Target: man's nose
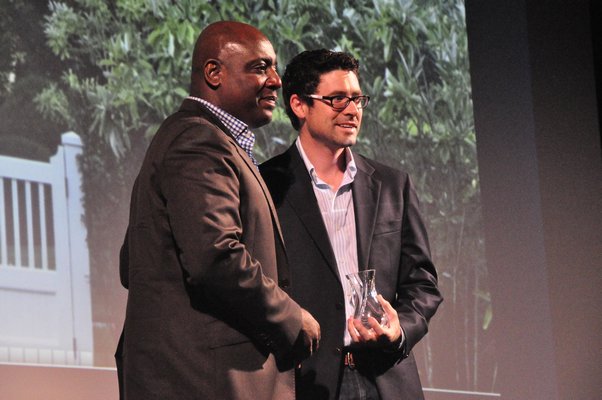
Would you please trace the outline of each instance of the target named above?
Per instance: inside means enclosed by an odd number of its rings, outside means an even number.
[[[266,86],[271,88],[274,89],[278,89],[282,87],[282,82],[280,77],[276,69],[277,68],[269,68],[268,71],[268,78],[266,82]]]
[[[357,115],[361,110],[360,106],[355,102],[356,101],[351,100],[342,112],[346,114],[350,114]]]

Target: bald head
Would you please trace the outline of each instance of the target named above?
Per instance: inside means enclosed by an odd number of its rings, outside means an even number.
[[[259,127],[271,121],[272,112],[276,106],[277,91],[281,86],[281,81],[277,71],[276,55],[272,45],[265,35],[255,27],[243,23],[230,21],[222,21],[211,24],[202,31],[196,43],[193,53],[190,94],[202,98],[239,119],[251,127]]]
[[[255,27],[244,23],[232,21],[220,21],[211,24],[204,29],[199,36],[195,45],[193,56],[193,67],[201,67],[208,58],[219,58],[220,53],[227,43],[242,43],[251,40],[266,39],[265,35]]]
[[[253,26],[244,23],[233,21],[221,21],[210,24],[202,31],[197,40],[194,49],[192,60],[191,83],[191,93],[199,95],[206,92],[205,83],[201,81],[203,72],[208,61],[217,60],[222,60],[227,57],[226,53],[231,49],[237,46],[247,46],[258,41],[267,39],[263,33]]]

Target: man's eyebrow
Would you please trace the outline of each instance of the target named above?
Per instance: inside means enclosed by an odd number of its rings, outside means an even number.
[[[246,65],[249,67],[251,67],[258,63],[262,62],[269,66],[271,66],[273,65],[277,67],[278,65],[277,61],[275,61],[268,57],[259,57],[259,58],[249,61]]]
[[[268,57],[264,58],[261,58],[259,59],[269,65],[273,65],[277,66],[278,64],[276,59],[276,61]]]
[[[343,90],[334,90],[327,95],[330,96],[348,96],[347,91]],[[363,95],[362,91],[360,90],[356,91],[352,91],[350,97],[357,96]]]

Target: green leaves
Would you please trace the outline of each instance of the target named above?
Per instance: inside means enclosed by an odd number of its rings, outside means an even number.
[[[51,15],[46,18],[46,27],[45,32],[48,39],[48,44],[55,54],[64,60],[70,57],[72,53],[72,43],[77,32],[83,28],[82,18],[69,6],[63,3],[55,2],[50,2]]]
[[[359,1],[337,0],[318,2],[307,0],[219,1],[119,0],[110,5],[101,0],[75,0],[69,3],[51,2],[51,14],[46,18],[45,28],[49,46],[70,66],[72,76],[55,83],[43,93],[52,100],[43,106],[45,112],[72,116],[91,134],[100,135],[118,156],[126,156],[133,134],[142,138],[167,115],[175,110],[187,92],[192,48],[198,32],[209,23],[219,19],[243,20],[261,28],[274,44],[281,66],[301,50],[323,47],[350,52],[360,60],[362,85],[372,100],[364,115],[365,123],[358,148],[369,155],[377,154],[389,164],[403,166],[425,184],[419,188],[423,196],[433,199],[433,211],[427,206],[427,214],[442,208],[462,209],[462,204],[439,201],[445,197],[441,183],[451,178],[440,174],[435,180],[420,176],[455,169],[457,180],[449,187],[458,188],[466,182],[477,181],[474,136],[463,3],[458,1],[363,0]],[[284,123],[275,135],[284,143],[294,131]],[[286,122],[285,114],[279,113],[275,119]],[[260,153],[271,156],[271,152],[260,149]]]
[[[52,83],[37,96],[34,100],[35,105],[45,118],[47,118],[56,122],[62,122],[64,118],[69,125],[73,126],[74,122],[69,113],[69,102],[65,92],[58,88],[56,84]]]

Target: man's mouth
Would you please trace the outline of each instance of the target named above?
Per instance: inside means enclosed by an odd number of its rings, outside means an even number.
[[[349,123],[342,123],[336,124],[339,126],[346,129],[357,129],[357,125],[356,123],[352,123],[348,122]]]
[[[276,106],[277,96],[273,95],[269,95],[271,96],[264,96],[260,98],[260,102],[261,101],[268,103],[274,107]]]

